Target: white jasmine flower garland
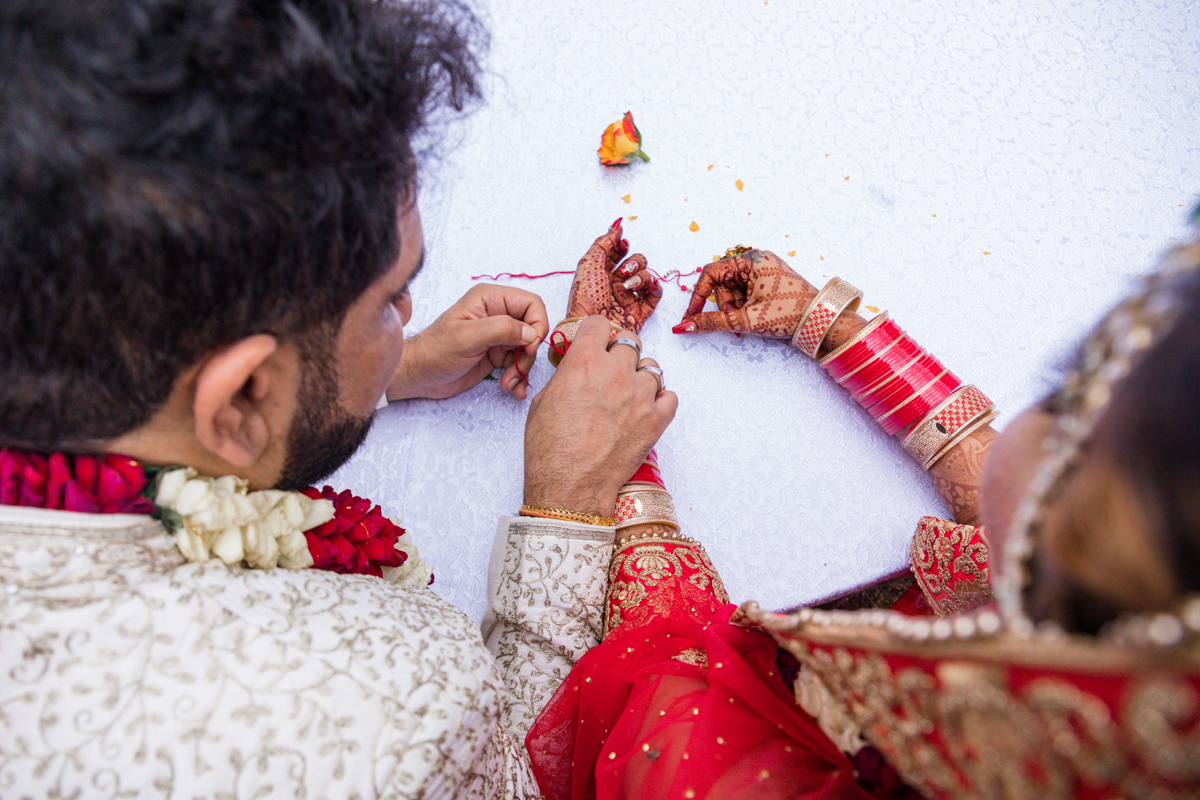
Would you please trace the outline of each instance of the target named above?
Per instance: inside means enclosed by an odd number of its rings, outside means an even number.
[[[334,502],[324,498],[312,499],[304,493],[273,490],[249,491],[245,480],[235,476],[212,478],[199,475],[194,468],[182,467],[163,471],[159,476],[154,498],[164,523],[174,532],[179,549],[189,561],[202,562],[214,556],[230,566],[243,562],[256,569],[284,568],[299,569],[314,567],[314,562],[305,533],[336,521],[337,513]],[[393,546],[403,557],[399,566],[384,566],[376,570],[386,581],[426,587],[432,580],[432,569],[421,557],[408,532],[403,532],[398,520],[389,522],[402,532]],[[325,534],[356,530],[352,527],[363,514],[323,530]]]

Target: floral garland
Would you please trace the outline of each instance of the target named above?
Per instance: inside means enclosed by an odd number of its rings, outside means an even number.
[[[114,454],[96,455],[40,454],[0,448],[0,503],[88,513],[154,514],[175,535],[176,543],[186,560],[200,563],[214,557],[230,565],[244,563],[253,568],[315,568],[347,574],[368,574],[392,582],[424,587],[433,584],[433,572],[398,521],[384,516],[380,507],[347,491],[338,493],[329,487],[292,492],[273,490],[249,491],[247,481],[236,476],[204,477],[191,467],[148,468],[131,458]]]

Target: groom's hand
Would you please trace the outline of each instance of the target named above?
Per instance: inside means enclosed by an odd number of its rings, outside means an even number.
[[[525,469],[524,504],[611,517],[619,488],[632,476],[675,415],[679,398],[671,391],[659,391],[659,382],[652,373],[635,371],[639,364],[655,363],[648,359],[640,359],[633,348],[620,345],[607,349],[611,327],[603,317],[589,316],[581,324],[573,341],[552,378],[531,402],[525,433]],[[639,339],[626,329],[617,338]]]
[[[426,329],[405,340],[401,363],[386,393],[389,401],[420,397],[438,399],[453,396],[475,385],[497,368],[506,368],[500,378],[500,387],[525,400],[527,387],[520,377],[516,364],[526,375],[532,367],[540,341],[549,331],[547,312],[540,297],[527,291],[495,285],[476,285]]]

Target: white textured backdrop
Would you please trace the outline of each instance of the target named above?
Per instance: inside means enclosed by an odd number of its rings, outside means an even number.
[[[470,287],[472,274],[571,269],[592,239],[623,215],[630,244],[660,272],[694,269],[737,242],[773,250],[818,286],[835,274],[854,282],[960,376],[984,389],[1004,410],[1000,426],[1047,389],[1059,361],[1094,320],[1179,237],[1200,189],[1200,2],[1116,2],[753,0],[654,2],[557,0],[495,0],[482,11],[493,36],[486,82],[488,104],[458,129],[456,147],[424,175],[421,195],[430,260],[414,287],[416,311],[410,331],[420,330]],[[660,460],[686,530],[706,543],[734,598],[780,607],[821,599],[906,568],[908,541],[920,514],[944,512],[922,471],[819,371],[782,343],[729,337],[683,338],[669,332],[685,310],[687,294],[671,286],[642,337],[681,400],[679,414],[659,445]],[[485,606],[487,561],[497,517],[520,507],[525,408],[489,381],[450,401],[397,403],[381,412],[368,443],[330,482],[371,497],[402,518],[437,571],[436,591],[478,619]],[[622,169],[602,168],[594,155],[602,129],[631,109],[653,161]],[[562,316],[570,278],[507,282],[542,294],[553,322]],[[543,386],[552,370],[541,358],[530,378]]]

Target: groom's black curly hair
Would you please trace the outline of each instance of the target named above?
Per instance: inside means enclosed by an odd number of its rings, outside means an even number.
[[[475,16],[454,0],[58,0],[5,0],[0,15],[0,445],[36,448],[86,447],[141,426],[165,402],[180,372],[222,346],[261,331],[294,338],[319,325],[338,324],[350,304],[393,263],[399,252],[398,213],[415,192],[416,164],[412,143],[441,119],[479,97],[477,53],[487,38]]]

